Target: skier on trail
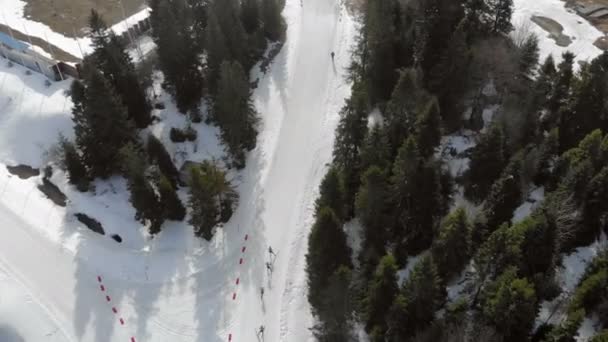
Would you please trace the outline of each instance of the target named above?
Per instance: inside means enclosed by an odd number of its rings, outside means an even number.
[[[263,300],[264,292],[264,287],[262,287],[260,288],[261,300]]]
[[[269,272],[272,273],[273,269],[272,271],[272,266],[270,262],[266,262],[266,267]]]
[[[335,54],[332,50],[331,54],[332,62],[334,60]]]
[[[264,329],[265,331],[264,325],[261,325],[259,328],[258,332],[257,333],[258,339],[260,339],[260,336],[263,341],[264,337]]]
[[[271,256],[275,256],[276,258],[276,254],[273,250],[271,246],[270,245],[268,251],[270,255]]]

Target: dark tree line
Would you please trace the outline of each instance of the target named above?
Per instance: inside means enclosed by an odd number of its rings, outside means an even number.
[[[557,66],[552,56],[539,64],[538,38],[530,34],[517,41],[511,35],[512,0],[432,0],[426,1],[368,0],[361,15],[362,28],[350,71],[353,92],[340,113],[331,167],[321,183],[314,225],[310,235],[307,268],[309,279],[309,300],[319,323],[313,329],[319,341],[355,341],[353,325],[361,322],[372,341],[450,341],[467,339],[474,341],[573,341],[584,317],[602,315],[603,329],[608,328],[605,303],[606,265],[601,257],[592,263],[569,301],[566,320],[534,330],[541,301],[557,298],[561,290],[555,278],[563,254],[594,241],[607,226],[606,147],[608,52],[574,70],[574,55],[565,52]],[[476,146],[465,152],[470,161],[466,172],[453,180],[437,148],[443,135],[463,129],[475,130]],[[546,198],[528,217],[514,219],[514,213],[533,189],[544,186]],[[460,298],[446,298],[446,286],[464,273],[465,268],[471,273],[469,285]],[[463,208],[453,208],[454,187],[461,188],[465,197],[479,209],[473,214]],[[483,122],[482,111],[490,104],[489,97],[500,106],[491,125]],[[360,234],[361,244],[356,254],[346,242],[346,234]],[[368,114],[377,107],[382,114],[382,121],[368,127]],[[422,252],[406,277],[400,280],[397,272]],[[362,230],[346,233],[345,223],[356,217]],[[488,83],[495,87],[495,94],[487,94]]]

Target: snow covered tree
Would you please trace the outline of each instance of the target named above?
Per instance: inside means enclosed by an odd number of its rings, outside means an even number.
[[[471,251],[471,243],[470,238],[471,228],[464,208],[459,208],[444,219],[440,227],[439,234],[433,243],[432,250],[433,260],[436,262],[439,273],[446,281],[460,272],[468,261]]]
[[[150,133],[148,136],[147,145],[147,150],[148,158],[149,162],[158,165],[159,169],[167,179],[172,185],[174,187],[176,187],[179,176],[179,172],[175,166],[173,162],[171,157],[167,151],[165,147],[160,140]]]
[[[150,223],[149,232],[152,236],[160,232],[162,224],[165,220],[163,207],[157,192],[148,178],[147,173],[147,164],[143,155],[134,145],[130,144],[121,149],[120,154],[124,164],[124,170],[130,195],[130,200],[136,211],[136,219],[143,224]]]
[[[365,301],[365,326],[366,330],[376,336],[383,336],[388,328],[386,319],[388,315],[388,311],[399,292],[397,281],[397,266],[395,258],[390,254],[383,257],[380,262],[369,285],[369,289]]]
[[[245,151],[251,150],[255,147],[257,138],[257,130],[256,126],[258,121],[257,114],[251,100],[251,93],[247,77],[241,65],[236,62],[224,62],[221,66],[220,78],[218,85],[218,90],[215,100],[213,111],[213,119],[220,127],[222,139],[227,146],[228,151],[237,167],[242,169],[245,165]]]
[[[100,70],[113,86],[115,91],[120,97],[123,104],[127,109],[129,117],[135,123],[138,128],[143,128],[149,125],[152,121],[151,114],[151,106],[149,102],[144,88],[138,78],[133,61],[126,50],[126,46],[122,39],[115,34],[109,29],[101,16],[93,9],[89,18],[90,37],[92,38],[94,52],[92,54],[96,67]]]
[[[466,179],[465,195],[474,201],[479,202],[484,199],[487,195],[493,182],[497,179],[506,163],[504,136],[501,126],[495,124],[488,131],[482,135],[472,152],[469,170],[466,175]]]
[[[351,267],[351,249],[347,246],[346,236],[339,221],[336,216],[330,208],[325,207],[320,209],[316,216],[316,220],[313,226],[309,237],[308,248],[308,253],[306,256],[306,266],[308,277],[308,282],[309,288],[308,299],[315,311],[321,308],[323,303],[323,292],[327,287],[331,277],[341,266]]]
[[[73,82],[70,93],[74,104],[72,111],[77,145],[82,155],[82,160],[87,167],[92,177],[99,177],[106,178],[120,169],[121,162],[118,151],[127,144],[135,141],[133,126],[127,118],[127,111],[109,83],[101,73],[91,68],[88,59],[84,64],[83,78],[82,82],[77,80]]]

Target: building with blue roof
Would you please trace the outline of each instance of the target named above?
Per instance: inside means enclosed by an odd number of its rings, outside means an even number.
[[[22,65],[32,70],[43,74],[54,81],[60,80],[64,77],[59,70],[58,63],[54,60],[37,52],[30,44],[17,39],[5,33],[0,32],[0,56],[4,57],[11,61]]]

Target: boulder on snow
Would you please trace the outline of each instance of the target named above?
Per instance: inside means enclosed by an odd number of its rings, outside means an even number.
[[[76,213],[78,214],[73,215],[82,223],[88,228],[94,232],[103,235],[105,235],[105,231],[102,226],[101,223],[85,214],[81,213]]]
[[[43,193],[53,202],[57,205],[64,207],[66,207],[67,200],[67,196],[54,184],[47,178],[43,178],[42,184],[38,185],[38,189]]]
[[[34,168],[28,165],[26,165],[20,164],[22,165],[12,166],[8,166],[7,164],[6,168],[8,171],[10,173],[17,176],[22,179],[27,179],[29,178],[38,176],[40,173],[39,169]]]
[[[122,242],[122,238],[117,234],[113,234],[112,236],[111,234],[111,238],[117,242],[120,243]]]

